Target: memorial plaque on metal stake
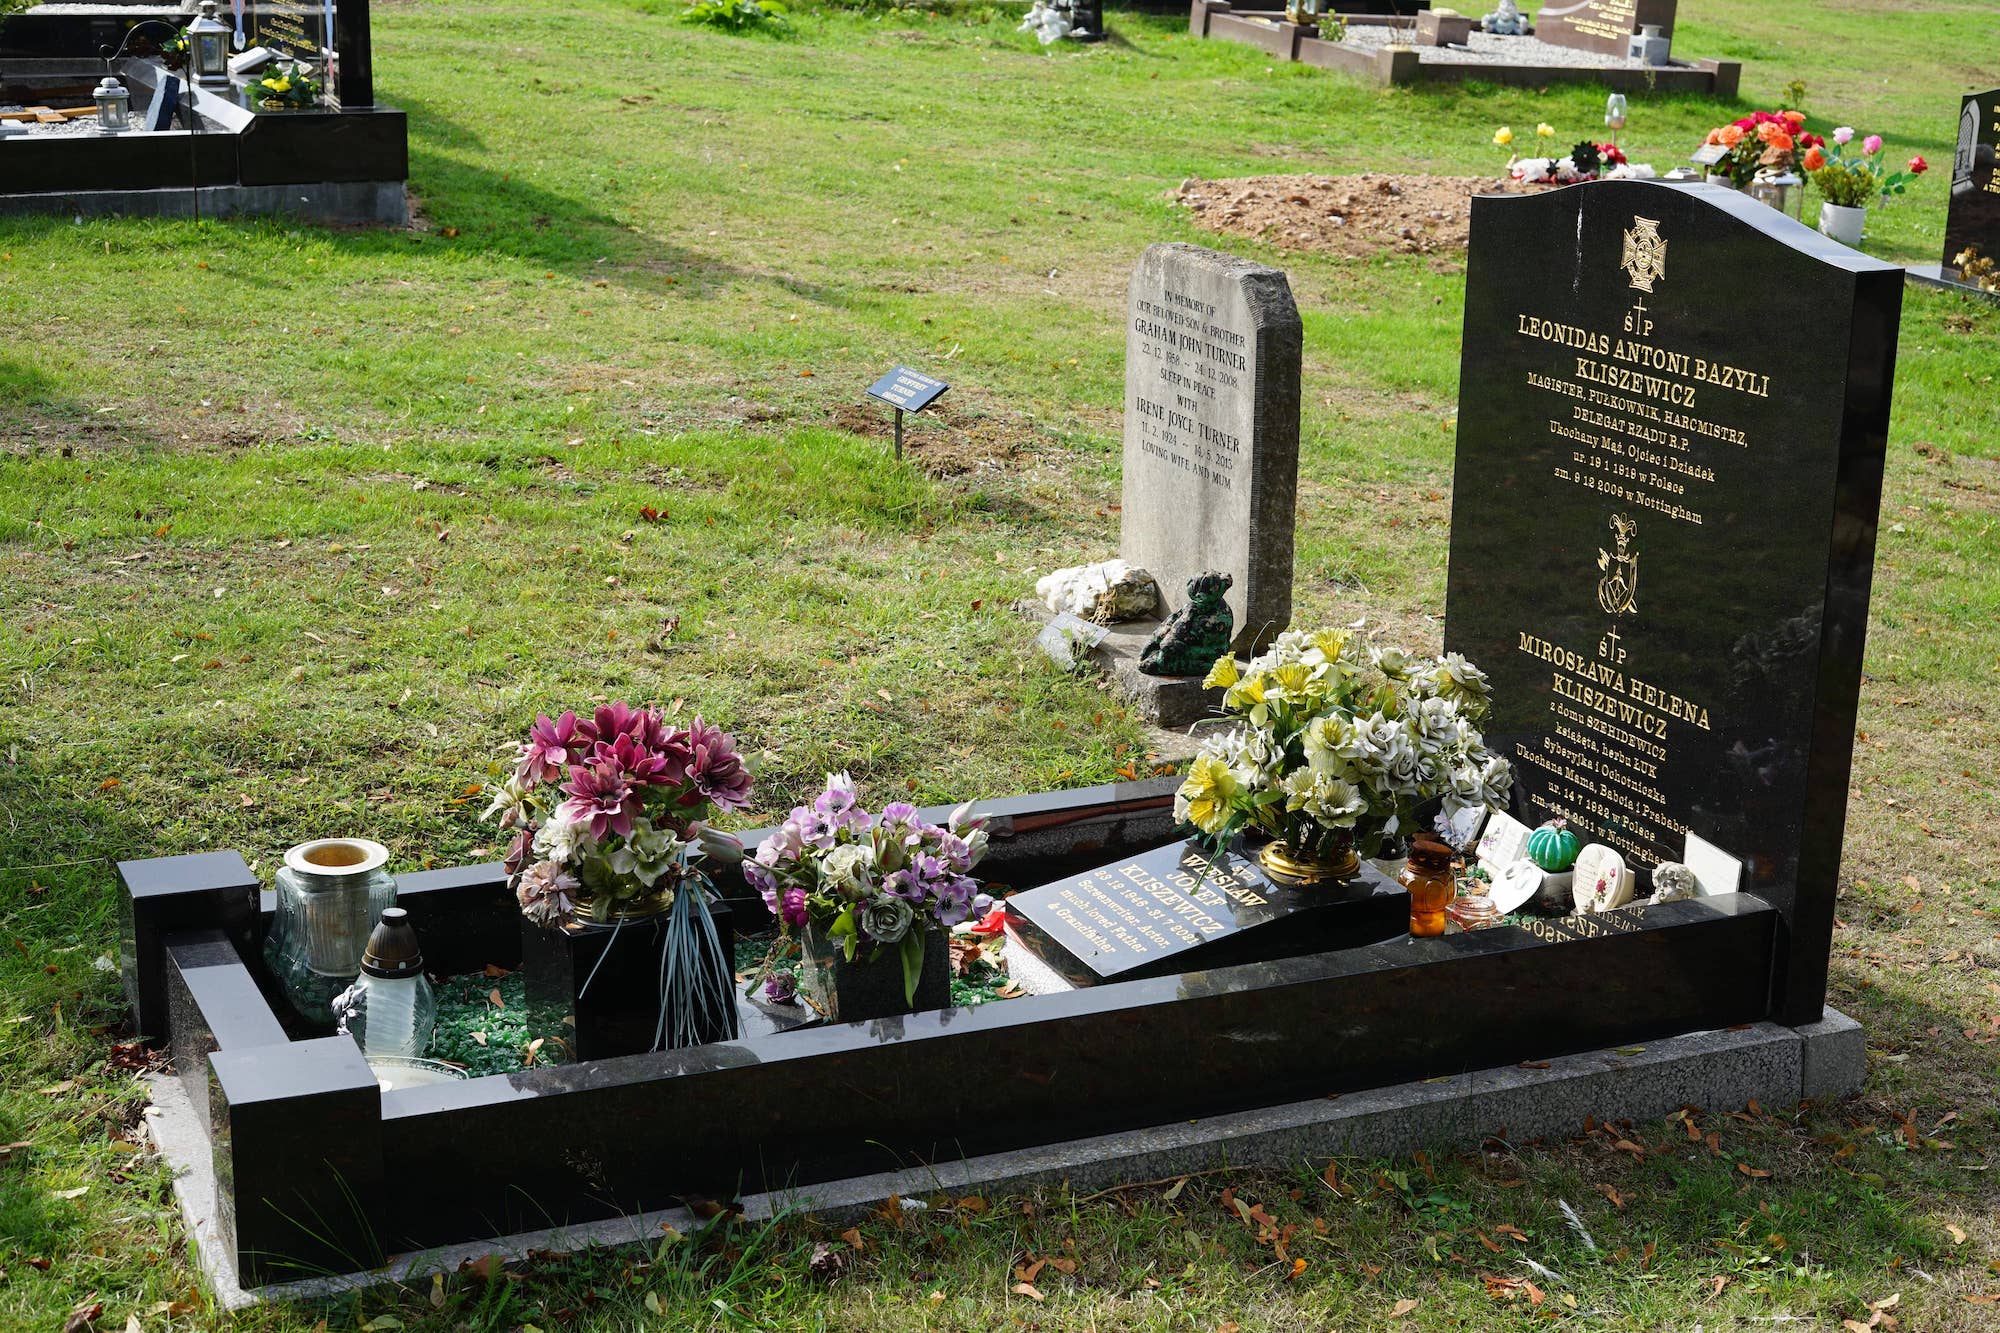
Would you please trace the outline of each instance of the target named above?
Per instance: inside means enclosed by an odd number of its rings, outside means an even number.
[[[894,439],[895,457],[900,460],[903,454],[903,419],[905,411],[916,412],[923,410],[945,393],[949,387],[947,383],[903,366],[897,366],[866,390],[869,396],[894,408]]]

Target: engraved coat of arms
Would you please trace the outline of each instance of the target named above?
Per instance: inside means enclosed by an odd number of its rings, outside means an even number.
[[[1599,550],[1598,566],[1603,575],[1598,584],[1598,599],[1603,611],[1613,615],[1636,613],[1636,596],[1639,556],[1630,544],[1636,533],[1636,522],[1623,514],[1610,518],[1615,547],[1613,551]]]
[[[1667,242],[1659,233],[1657,220],[1635,217],[1633,227],[1624,233],[1621,265],[1629,274],[1631,287],[1650,294],[1654,289],[1654,281],[1664,278]]]

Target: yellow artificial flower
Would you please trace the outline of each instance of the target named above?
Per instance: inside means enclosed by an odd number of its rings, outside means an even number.
[[[1240,678],[1238,666],[1233,654],[1225,653],[1217,659],[1204,679],[1203,684],[1204,689],[1227,688],[1237,683]]]
[[[1229,687],[1225,695],[1224,706],[1237,711],[1246,711],[1265,702],[1268,677],[1266,673],[1260,672]]]
[[[281,93],[288,92],[291,88],[291,82],[289,78],[284,78],[271,85],[275,91]]]
[[[1507,146],[1511,144],[1514,136],[1511,127],[1503,126],[1496,131],[1493,137],[1493,143],[1497,146]]]
[[[1538,137],[1546,139],[1551,139],[1555,137],[1555,131],[1552,126],[1544,122],[1537,125],[1536,133]]]
[[[1213,755],[1201,755],[1194,760],[1189,773],[1176,794],[1176,819],[1184,819],[1211,836],[1220,833],[1227,825],[1233,813],[1233,803],[1242,793],[1241,785],[1226,763]]]
[[[1323,629],[1312,633],[1310,642],[1318,649],[1330,663],[1339,657],[1347,644],[1347,631],[1339,629]]]
[[[1279,690],[1287,697],[1296,697],[1304,694],[1310,682],[1311,668],[1302,662],[1284,664],[1272,670],[1271,675]]]

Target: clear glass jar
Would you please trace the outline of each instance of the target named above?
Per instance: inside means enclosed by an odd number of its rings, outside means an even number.
[[[358,976],[370,931],[383,911],[395,904],[395,881],[385,868],[389,853],[383,845],[368,840],[336,838],[304,843],[289,850],[276,877],[276,915],[264,948],[266,964],[302,1017],[319,1024],[332,1024],[331,1001]]]
[[[1493,899],[1486,893],[1482,891],[1460,894],[1446,910],[1447,917],[1462,930],[1469,931],[1487,928],[1502,923],[1503,917]]]

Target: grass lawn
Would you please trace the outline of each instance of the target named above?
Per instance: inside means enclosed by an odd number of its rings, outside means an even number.
[[[1041,572],[1115,549],[1123,282],[1147,242],[1206,238],[1166,196],[1187,175],[1497,170],[1492,129],[1550,121],[1570,142],[1599,126],[1598,91],[1383,90],[1186,36],[1184,20],[1114,14],[1114,41],[1045,53],[996,9],[800,14],[787,41],[684,29],[675,3],[381,0],[374,13],[380,95],[409,111],[418,226],[393,234],[249,223],[0,221],[0,690],[0,1144],[0,1232],[0,1328],[51,1330],[100,1301],[99,1329],[210,1328],[226,1321],[199,1295],[163,1167],[134,1145],[141,1086],[118,1066],[112,860],[234,846],[265,867],[302,836],[353,830],[388,842],[401,868],[493,855],[466,790],[535,713],[603,694],[685,701],[764,751],[759,813],[784,810],[834,767],[925,801],[1106,781],[1149,768],[1148,737],[1093,688],[1036,660],[1007,605]],[[2000,1290],[2000,890],[1993,689],[2000,666],[2000,310],[1917,289],[1907,294],[1831,997],[1869,1027],[1870,1088],[1842,1107],[1727,1109],[1498,1153],[1198,1178],[1100,1195],[952,1200],[839,1237],[806,1220],[666,1241],[655,1255],[547,1257],[516,1273],[237,1319],[252,1329],[837,1329],[1772,1328],[1994,1329]],[[1442,610],[1463,257],[1311,257],[1231,244],[1289,270],[1307,328],[1298,556],[1299,617],[1369,620],[1434,650]],[[1626,147],[1665,170],[1716,125],[1804,79],[1813,129],[1849,122],[1948,168],[1960,92],[2000,83],[2000,12],[1987,0],[1681,0],[1677,52],[1744,60],[1746,104],[1634,96]],[[955,384],[900,467],[860,389],[900,360]],[[1946,169],[1872,220],[1870,250],[1903,263],[1939,257]],[[1716,300],[1741,300],[1745,275],[1713,273]]]

